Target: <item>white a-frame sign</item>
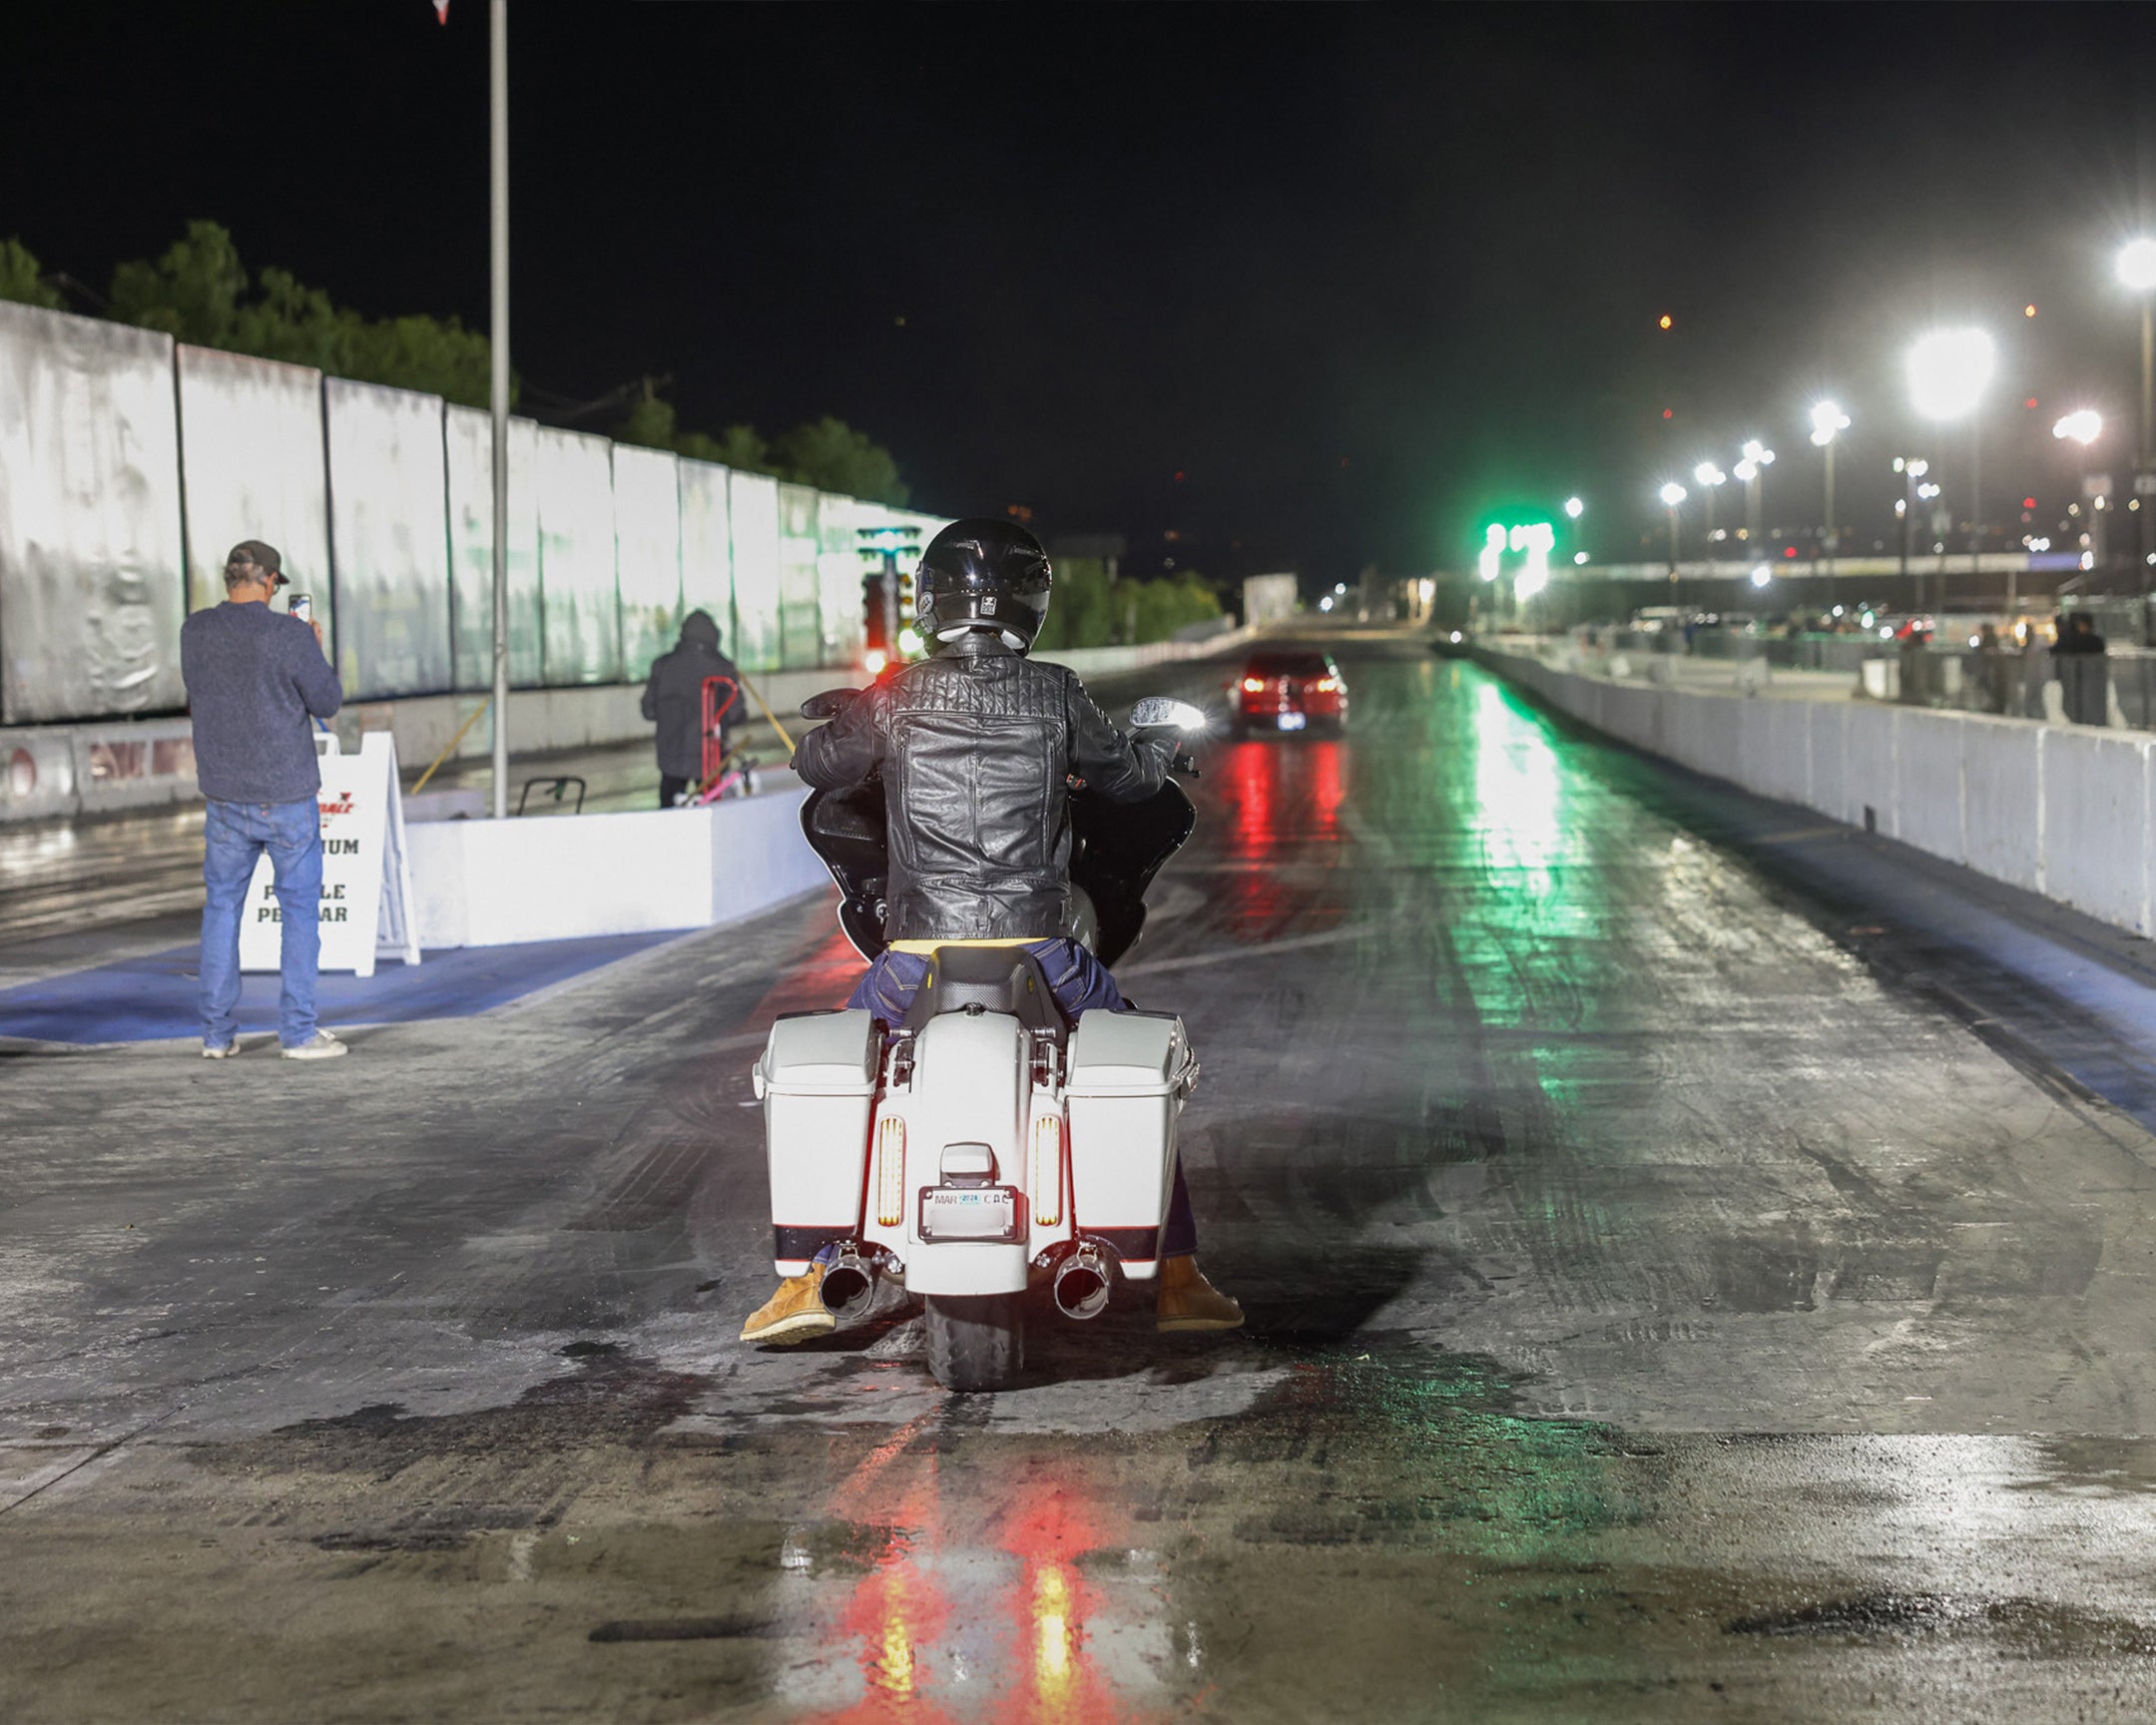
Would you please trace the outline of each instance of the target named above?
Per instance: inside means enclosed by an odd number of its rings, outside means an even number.
[[[317,735],[322,785],[318,797],[323,846],[319,968],[371,976],[378,957],[393,957],[407,964],[420,963],[393,738],[384,731],[364,734],[358,755],[343,755],[333,734]],[[260,857],[243,912],[240,947],[243,971],[277,971],[281,925],[270,858]]]

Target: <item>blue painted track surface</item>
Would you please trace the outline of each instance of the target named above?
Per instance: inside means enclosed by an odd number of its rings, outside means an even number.
[[[385,961],[370,978],[323,972],[316,993],[323,1024],[404,1022],[476,1015],[680,936],[661,932],[427,952],[417,967]],[[196,1004],[198,948],[190,945],[0,990],[0,1038],[80,1045],[99,1045],[199,1036],[202,1030]],[[279,982],[274,973],[245,976],[239,1013],[241,1035],[274,1032]]]

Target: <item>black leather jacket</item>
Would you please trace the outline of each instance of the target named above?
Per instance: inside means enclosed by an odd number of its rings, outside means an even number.
[[[1157,793],[1168,771],[1175,743],[1167,736],[1127,739],[1110,724],[1071,670],[1021,658],[995,637],[974,631],[862,693],[836,717],[802,740],[794,765],[810,786],[845,789],[880,771],[885,789],[890,857],[885,932],[893,939],[1053,937],[1067,931],[1071,843],[1067,775],[1117,801],[1136,802]]]

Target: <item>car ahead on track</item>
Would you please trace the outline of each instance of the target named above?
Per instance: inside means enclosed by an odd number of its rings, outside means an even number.
[[[1338,735],[1346,729],[1348,701],[1348,687],[1331,656],[1315,649],[1281,649],[1255,650],[1229,689],[1233,730],[1240,736],[1259,730],[1288,733],[1309,731]]]

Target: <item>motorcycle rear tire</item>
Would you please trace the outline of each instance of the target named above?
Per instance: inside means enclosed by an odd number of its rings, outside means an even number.
[[[1012,1388],[1023,1370],[1023,1311],[1019,1294],[968,1297],[934,1296],[925,1301],[929,1369],[934,1380],[954,1393],[986,1393]]]

